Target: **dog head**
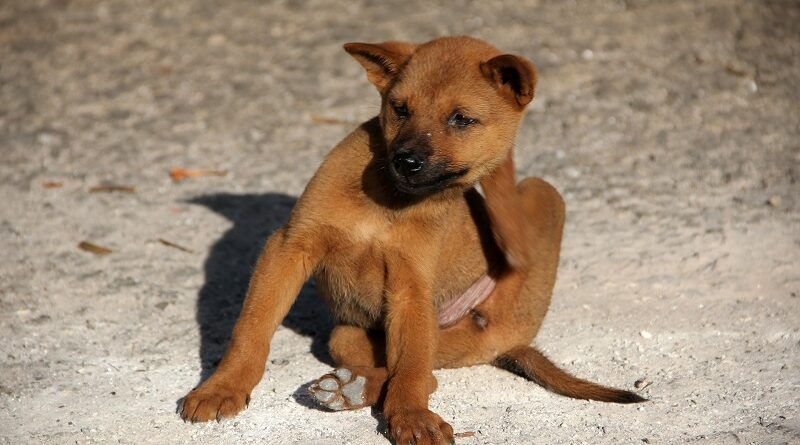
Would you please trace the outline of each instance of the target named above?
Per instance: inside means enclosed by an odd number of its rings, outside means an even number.
[[[344,47],[366,70],[369,81],[375,85],[383,99],[379,118],[386,143],[388,168],[397,190],[408,194],[425,195],[451,187],[469,187],[496,168],[506,157],[511,149],[523,111],[533,98],[537,78],[533,64],[521,57],[503,53],[482,41],[467,37],[446,37],[418,45],[402,42],[387,42],[378,44],[348,43]]]

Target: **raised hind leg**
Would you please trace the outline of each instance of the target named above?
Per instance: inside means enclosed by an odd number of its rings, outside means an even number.
[[[529,178],[513,186],[513,165],[508,161],[507,165],[494,173],[482,184],[487,197],[485,201],[479,196],[477,205],[484,206],[491,219],[492,233],[507,255],[509,250],[515,255],[502,271],[496,274],[497,285],[490,297],[454,326],[440,331],[435,367],[456,367],[493,362],[498,356],[518,346],[529,344],[535,336],[547,311],[556,276],[564,218],[564,204],[558,192],[549,184],[539,178]],[[506,223],[495,224],[502,220]],[[520,245],[508,243],[525,243]]]
[[[512,310],[504,315],[516,333],[518,343],[509,349],[502,348],[501,353],[491,362],[495,365],[535,382],[549,390],[569,397],[619,403],[638,403],[646,400],[632,392],[608,387],[577,378],[553,364],[548,358],[534,347],[529,345],[537,333],[548,308],[556,277],[564,219],[564,204],[558,192],[546,182],[537,178],[527,178],[518,185],[520,208],[526,220],[531,222],[526,225],[530,246],[530,268],[526,273],[514,305],[508,305]]]

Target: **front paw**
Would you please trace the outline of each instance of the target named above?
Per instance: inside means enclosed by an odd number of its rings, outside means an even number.
[[[248,393],[229,386],[216,384],[203,384],[186,395],[179,410],[181,418],[185,421],[202,422],[232,417],[248,405],[250,398]]]
[[[401,411],[388,418],[390,433],[396,444],[401,445],[450,445],[454,443],[454,435],[452,427],[436,414],[428,410],[416,410],[412,411]]]

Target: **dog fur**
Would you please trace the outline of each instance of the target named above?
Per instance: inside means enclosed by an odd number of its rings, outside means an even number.
[[[382,404],[391,438],[398,443],[427,444],[452,443],[452,427],[428,408],[428,398],[437,385],[431,370],[490,363],[523,376],[555,392],[572,397],[622,403],[643,401],[638,395],[577,379],[559,368],[531,345],[546,313],[556,277],[565,212],[561,195],[542,179],[529,178],[517,183],[514,172],[512,146],[524,110],[533,98],[536,81],[535,67],[522,57],[505,54],[486,43],[469,37],[448,37],[417,45],[401,42],[346,44],[345,49],[362,65],[383,99],[379,115],[358,127],[330,152],[298,201],[287,224],[272,235],[258,261],[227,351],[214,375],[186,396],[180,409],[184,420],[205,421],[233,416],[247,405],[251,391],[263,376],[272,335],[292,305],[303,283],[313,275],[337,322],[328,344],[338,370],[321,378],[313,388],[319,400],[333,409],[350,409]],[[466,291],[475,281],[488,276],[495,284],[489,296],[453,325],[441,329],[437,324],[437,310]],[[480,183],[483,196],[473,187]]]

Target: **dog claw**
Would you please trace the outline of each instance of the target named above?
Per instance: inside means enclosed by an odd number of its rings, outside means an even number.
[[[388,420],[394,432],[393,439],[398,443],[425,444],[434,444],[439,445],[449,443],[455,443],[452,427],[441,419],[438,415],[427,410],[422,411],[413,411],[395,414]]]
[[[241,410],[244,409],[249,398],[244,392],[237,393],[235,390],[228,387],[214,386],[206,386],[189,393],[184,399],[180,408],[180,415],[184,422],[189,422],[193,423],[210,421],[214,420],[218,422],[228,418],[232,417]]]

